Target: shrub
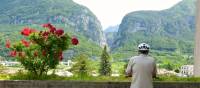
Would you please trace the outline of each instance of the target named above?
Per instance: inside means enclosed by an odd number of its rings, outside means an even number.
[[[110,76],[111,74],[111,65],[110,60],[111,58],[107,51],[107,47],[105,46],[104,45],[104,50],[102,52],[100,65],[99,72],[101,76]]]
[[[76,75],[79,77],[84,79],[84,77],[86,77],[90,75],[89,73],[91,72],[91,65],[88,63],[90,62],[89,58],[85,55],[81,54],[81,55],[76,57],[74,63],[75,61],[75,63],[70,70]]]
[[[71,44],[76,45],[78,44],[78,39],[74,37],[72,39],[66,32],[65,34],[63,29],[57,29],[52,25],[48,23],[49,24],[44,24],[43,27],[47,30],[40,31],[34,30],[36,29],[27,28],[27,27],[22,30],[21,33],[24,37],[25,36],[21,41],[14,43],[11,47],[9,39],[6,42],[6,47],[11,49],[12,51],[9,52],[10,56],[15,57],[16,57],[19,62],[23,65],[25,69],[29,71],[29,73],[33,73],[34,76],[39,77],[44,74],[46,74],[49,69],[55,69],[59,62],[63,60],[63,51],[68,49]]]

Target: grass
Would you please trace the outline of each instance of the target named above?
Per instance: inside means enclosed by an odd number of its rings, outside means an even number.
[[[85,81],[100,82],[127,82],[131,80],[131,78],[127,78],[120,76],[122,77],[115,77],[101,76],[97,77],[87,76],[82,77],[78,76],[68,77],[59,76],[54,74],[50,75],[43,75],[39,77],[34,76],[33,74],[19,71],[18,73],[14,74],[0,74],[0,80],[58,80],[73,81]]]
[[[12,75],[4,74],[0,74],[0,80],[55,80],[72,81],[81,81],[85,82],[83,81],[89,82],[87,81],[94,82],[130,82],[131,80],[131,78],[126,78],[122,76],[118,77],[110,77],[104,76],[94,77],[88,76],[82,77],[78,76],[68,77],[59,76],[54,74],[50,75],[43,75],[40,77],[35,77],[31,74],[26,73],[22,73],[18,72],[17,74]],[[200,78],[192,77],[187,77],[189,78],[184,77],[183,79],[183,77],[169,76],[159,76],[158,78],[154,79],[154,81],[159,82],[200,82]]]
[[[200,77],[183,77],[169,76],[163,75],[161,76],[157,76],[159,77],[155,79],[155,81],[159,81],[168,82],[200,82]]]
[[[9,80],[10,79],[10,75],[6,74],[0,74],[0,80]]]
[[[54,74],[48,75],[42,75],[41,77],[37,77],[35,76],[31,73],[26,72],[21,70],[18,70],[20,71],[15,74],[9,74],[1,73],[0,76],[0,80],[56,80],[73,81],[83,81],[100,82],[130,82],[131,80],[131,78],[125,78],[124,76],[116,77],[100,76],[96,77],[90,76],[83,76],[81,77],[76,75],[72,77],[67,77],[59,76]],[[200,77],[178,77],[171,75],[160,75],[155,79],[154,80],[154,81],[165,82],[200,82]]]
[[[126,82],[130,81],[130,77],[129,79],[127,79],[124,77],[102,77],[104,76],[100,77],[90,77],[92,76],[84,77],[80,77],[76,76],[70,77],[65,77],[52,74],[53,75],[44,75],[40,77],[33,77],[32,75],[24,74],[19,74],[21,75],[17,74],[19,75],[10,76],[8,80],[57,80],[72,81],[85,81],[100,82]]]

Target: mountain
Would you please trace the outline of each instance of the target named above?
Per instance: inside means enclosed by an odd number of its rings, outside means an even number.
[[[195,4],[196,0],[183,0],[174,6],[168,9],[160,11],[139,11],[128,13],[123,19],[120,25],[119,24],[119,29],[115,37],[112,48],[112,52],[113,52],[115,56],[113,57],[118,58],[124,58],[132,56],[132,55],[137,54],[137,45],[140,43],[145,42],[151,45],[151,53],[152,51],[155,56],[161,55],[161,53],[167,53],[170,55],[175,55],[173,54],[182,55],[193,55],[194,40],[195,24]],[[120,54],[124,54],[124,56],[119,56]]]
[[[119,25],[114,25],[116,26],[111,26],[105,29],[104,32],[104,33],[113,32],[117,32],[119,28]]]
[[[115,25],[117,26],[111,26],[105,29],[104,32],[108,46],[111,47],[112,47],[112,45],[114,41],[114,37],[116,36],[119,26],[120,25]]]
[[[6,39],[11,39],[12,43],[19,40],[19,39],[23,38],[20,34],[21,29],[28,26],[29,27],[37,29],[42,29],[41,24],[50,22],[58,28],[63,28],[65,32],[67,32],[69,35],[74,36],[74,35],[78,38],[80,42],[78,46],[72,47],[64,53],[65,59],[63,60],[71,59],[73,56],[81,54],[85,54],[93,58],[100,56],[102,50],[101,45],[105,44],[106,40],[102,30],[102,27],[99,21],[95,15],[87,8],[78,4],[77,4],[71,0],[0,0],[0,50],[1,48],[0,56],[4,56],[6,59],[8,54],[8,49],[5,48],[5,43]],[[9,60],[12,58],[8,58]]]
[[[75,3],[71,0],[1,0],[0,3],[0,24],[40,24],[49,22],[55,24],[65,24],[72,27],[75,31],[84,35],[89,40],[93,41],[100,45],[104,44],[105,42],[105,37],[102,30],[102,27],[99,21],[96,17],[90,10],[85,7]]]

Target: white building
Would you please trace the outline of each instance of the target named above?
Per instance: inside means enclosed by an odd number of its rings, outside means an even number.
[[[177,75],[177,73],[176,72],[165,69],[159,69],[158,67],[157,72],[157,74],[160,75]]]
[[[192,65],[185,65],[181,66],[180,72],[182,76],[193,76],[193,70],[194,66]]]
[[[69,66],[71,66],[75,63],[70,60],[66,61],[68,62],[60,62],[60,64],[63,64]]]

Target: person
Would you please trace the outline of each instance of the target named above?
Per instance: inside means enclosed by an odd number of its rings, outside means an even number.
[[[142,43],[138,45],[138,49],[139,55],[137,56],[131,57],[127,66],[126,71],[126,77],[132,77],[131,87],[129,88],[153,88],[153,78],[156,78],[156,72],[157,74],[156,65],[154,58],[153,58],[148,55],[149,53],[150,46],[149,45],[145,43]]]

